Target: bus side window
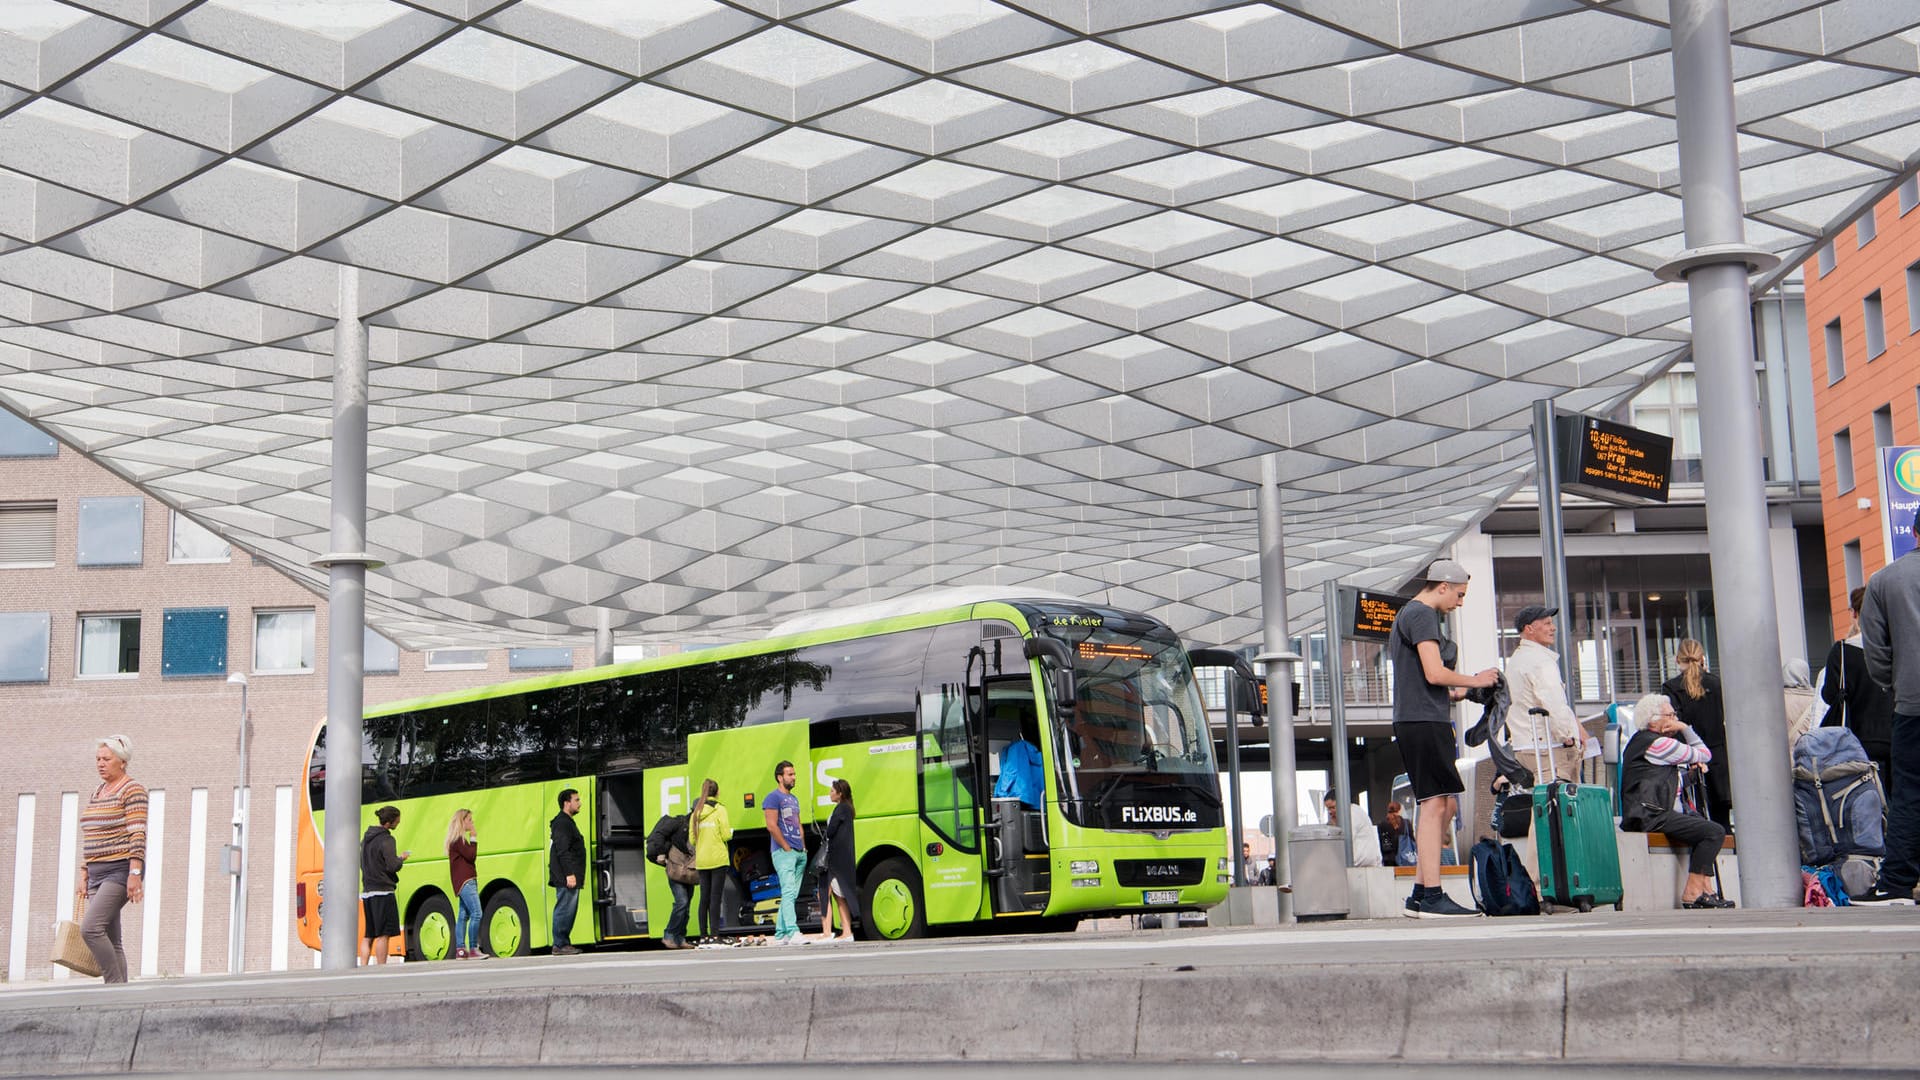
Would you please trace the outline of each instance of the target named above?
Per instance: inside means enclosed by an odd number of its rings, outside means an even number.
[[[920,773],[923,813],[936,831],[962,850],[977,850],[975,762],[971,753],[960,684],[948,684],[936,695],[923,695],[921,704]]]

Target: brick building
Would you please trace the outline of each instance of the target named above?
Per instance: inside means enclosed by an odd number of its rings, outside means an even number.
[[[154,792],[147,903],[127,907],[123,920],[129,965],[136,978],[226,970],[232,882],[221,863],[235,808],[241,690],[227,681],[231,673],[246,673],[252,722],[247,968],[310,965],[312,956],[291,933],[292,817],[305,747],[326,708],[326,600],[4,411],[0,411],[0,746],[0,952],[8,981],[48,978],[53,922],[69,911],[77,872],[77,811],[95,787],[92,739],[110,733],[127,733],[136,749],[129,773]],[[368,705],[590,663],[590,648],[406,651],[368,631],[365,690]]]
[[[1900,187],[1825,245],[1805,267],[1807,322],[1815,374],[1814,391],[1830,587],[1837,634],[1851,624],[1847,595],[1886,563],[1877,449],[1887,445],[1920,445],[1920,211],[1920,184],[1910,175]]]

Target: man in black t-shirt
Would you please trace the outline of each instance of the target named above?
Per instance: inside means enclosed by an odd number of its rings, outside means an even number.
[[[1446,558],[1431,564],[1422,590],[1399,611],[1388,644],[1388,656],[1393,666],[1393,730],[1418,807],[1415,823],[1415,839],[1418,855],[1414,889],[1405,906],[1407,917],[1434,919],[1479,916],[1479,912],[1456,903],[1443,892],[1440,879],[1441,850],[1445,846],[1447,825],[1458,812],[1457,795],[1464,790],[1458,771],[1451,703],[1461,699],[1467,689],[1489,687],[1498,679],[1493,667],[1468,677],[1452,670],[1456,657],[1454,644],[1446,637],[1441,618],[1459,607],[1464,600],[1470,578],[1463,565]]]

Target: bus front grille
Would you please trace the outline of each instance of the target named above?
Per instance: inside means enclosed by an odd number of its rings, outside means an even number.
[[[1189,886],[1202,883],[1206,872],[1206,860],[1201,858],[1188,859],[1119,859],[1115,861],[1116,881],[1123,887]]]

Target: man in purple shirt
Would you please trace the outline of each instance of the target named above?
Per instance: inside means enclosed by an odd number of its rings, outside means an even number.
[[[774,945],[806,944],[808,939],[799,934],[795,912],[795,903],[806,867],[807,855],[801,827],[799,802],[792,792],[798,778],[793,763],[783,760],[774,769],[776,788],[763,801],[766,823],[772,847],[771,855],[780,886],[780,897],[775,926]]]

